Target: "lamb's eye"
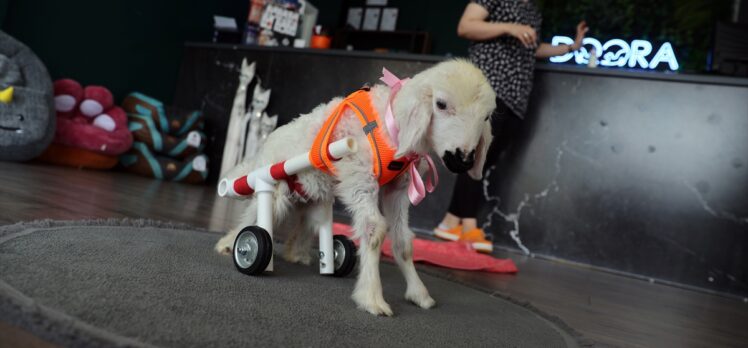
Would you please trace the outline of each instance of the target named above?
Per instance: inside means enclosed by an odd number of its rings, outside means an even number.
[[[447,106],[446,102],[442,100],[437,100],[436,105],[438,109],[442,110],[446,110]]]

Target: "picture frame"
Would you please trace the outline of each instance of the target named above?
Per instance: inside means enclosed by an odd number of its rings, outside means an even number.
[[[381,8],[366,8],[364,18],[362,29],[365,30],[376,31],[379,27],[379,23],[381,15]]]
[[[363,16],[363,8],[359,7],[352,7],[348,9],[347,19],[346,23],[350,26],[359,31],[361,28]]]
[[[396,31],[396,26],[398,14],[398,8],[384,8],[381,15],[380,26],[379,30],[384,31]]]

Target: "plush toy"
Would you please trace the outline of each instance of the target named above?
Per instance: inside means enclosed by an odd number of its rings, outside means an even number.
[[[133,92],[125,98],[122,105],[125,111],[130,115],[136,114],[148,116],[153,121],[154,125],[159,132],[176,136],[182,136],[187,134],[191,131],[200,130],[204,129],[204,121],[201,111],[187,111],[172,107],[164,106],[162,102],[141,93]]]
[[[204,124],[202,113],[198,111],[185,111],[164,106],[160,101],[140,93],[135,92],[128,95],[123,102],[123,107],[127,114],[129,121],[129,128],[135,140],[131,151],[120,157],[120,162],[126,170],[138,174],[164,180],[192,183],[203,183],[207,177],[207,156],[202,154],[205,147],[207,137],[202,131]]]
[[[97,152],[75,147],[60,144],[56,143],[52,143],[38,159],[44,162],[52,164],[77,168],[98,169],[110,169],[116,166],[118,162],[118,156],[105,155]]]
[[[200,154],[194,155],[189,157],[184,160],[179,160],[165,156],[157,156],[152,152],[147,144],[140,142],[134,142],[131,151],[120,157],[120,163],[129,171],[141,175],[155,178],[161,180],[165,180],[195,184],[201,183],[205,181],[208,173],[207,168],[207,156]]]
[[[90,150],[106,155],[116,156],[125,152],[129,149],[133,141],[127,125],[127,116],[121,108],[114,105],[113,96],[109,90],[101,86],[88,86],[84,88],[74,80],[68,79],[56,80],[54,84],[55,98],[55,107],[58,112],[58,123],[55,140],[56,143]]]
[[[5,33],[0,31],[0,160],[17,161],[25,161],[37,157],[50,143],[54,135],[55,121],[52,94],[52,83],[46,68],[30,49]]]
[[[129,126],[135,140],[144,143],[156,153],[166,155],[173,158],[179,159],[183,159],[197,153],[202,152],[206,144],[206,138],[205,134],[197,130],[192,130],[185,135],[179,137],[159,132],[150,117],[140,114],[129,114]]]
[[[57,127],[53,145],[39,158],[43,161],[56,164],[95,169],[109,169],[117,164],[117,156],[125,152],[131,147],[133,140],[132,136],[127,126],[127,117],[124,111],[119,107],[114,105],[114,100],[110,90],[100,86],[88,86],[84,88],[77,82],[71,79],[62,79],[54,82],[54,101],[57,114]]]

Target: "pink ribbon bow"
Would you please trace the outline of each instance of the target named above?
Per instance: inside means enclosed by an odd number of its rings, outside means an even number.
[[[408,195],[410,202],[414,205],[418,205],[425,197],[427,192],[432,193],[438,183],[438,175],[432,158],[427,154],[413,154],[408,156],[410,177],[410,183],[408,189]],[[427,160],[428,168],[426,173],[427,179],[425,186],[421,176],[417,168],[421,159]]]
[[[412,153],[405,157],[409,164],[410,181],[408,189],[408,196],[410,201],[413,205],[417,205],[426,197],[426,192],[431,193],[438,184],[438,175],[432,158],[427,154]],[[385,118],[385,123],[392,142],[395,147],[399,146],[398,136],[399,129],[395,121],[392,109],[392,103],[397,93],[401,88],[409,79],[405,79],[401,80],[385,68],[382,69],[383,76],[379,79],[391,88],[391,92],[386,109]],[[427,176],[427,180],[425,185],[417,168],[421,159],[426,159],[428,165]]]

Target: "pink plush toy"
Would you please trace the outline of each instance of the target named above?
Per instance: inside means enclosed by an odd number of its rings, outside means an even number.
[[[113,96],[109,90],[101,86],[88,86],[84,88],[77,82],[71,79],[62,79],[54,82],[55,107],[57,111],[57,127],[54,142],[60,144],[92,151],[102,154],[115,156],[124,153],[131,147],[133,140],[128,127],[126,113],[119,107],[114,105]]]

